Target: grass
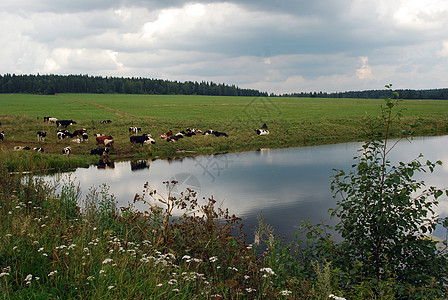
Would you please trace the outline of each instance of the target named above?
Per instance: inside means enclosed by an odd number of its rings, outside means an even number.
[[[269,98],[190,96],[67,94],[48,96],[20,94],[0,94],[0,104],[3,116],[0,116],[1,130],[5,130],[5,141],[0,144],[0,154],[2,161],[11,161],[10,170],[29,170],[33,162],[42,169],[77,166],[95,163],[98,158],[89,156],[90,149],[96,148],[93,133],[103,133],[114,137],[115,145],[111,152],[114,159],[150,158],[164,158],[191,155],[256,150],[260,148],[272,148],[293,147],[316,144],[325,144],[359,140],[363,138],[359,121],[366,114],[374,115],[383,100],[349,99],[288,98]],[[448,102],[433,100],[401,101],[401,107],[407,110],[400,128],[409,126],[416,135],[429,135],[446,134],[448,130]],[[67,128],[71,131],[85,127],[90,135],[89,143],[73,144],[70,140],[58,141],[56,137],[56,125],[42,122],[44,116],[75,120],[78,124]],[[188,127],[198,128],[204,131],[208,129],[223,131],[229,134],[228,138],[198,135],[191,138],[185,138],[176,143],[169,143],[158,138],[163,133],[171,129],[175,133]],[[128,126],[142,127],[142,132],[149,132],[155,137],[156,145],[131,147],[129,141]],[[44,147],[45,153],[39,156],[32,153],[19,155],[12,152],[13,146],[26,146],[35,147]],[[261,137],[256,135],[254,129],[259,128],[264,122],[268,125],[271,135]],[[46,141],[42,143],[37,142],[35,134],[39,130],[49,132]],[[71,146],[72,154],[69,158],[61,157],[62,147]],[[99,124],[102,119],[112,119],[112,124]],[[401,134],[397,127],[393,135],[397,136]]]

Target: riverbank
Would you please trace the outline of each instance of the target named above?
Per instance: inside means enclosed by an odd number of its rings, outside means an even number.
[[[365,114],[376,115],[384,100],[348,99],[264,98],[185,96],[106,95],[65,94],[53,96],[19,95],[0,96],[1,103],[5,104],[0,127],[5,133],[4,141],[0,143],[0,160],[8,162],[9,171],[22,171],[56,169],[68,169],[97,163],[101,157],[90,155],[90,150],[97,147],[94,134],[99,133],[113,136],[114,144],[110,152],[110,159],[121,160],[170,158],[230,152],[252,151],[262,148],[282,148],[329,144],[363,140],[366,121]],[[424,100],[426,101],[403,101],[400,105],[406,110],[406,114],[390,133],[393,138],[411,133],[415,135],[442,135],[448,132],[448,101]],[[58,140],[56,133],[57,129],[55,124],[44,122],[43,116],[54,116],[60,119],[73,119],[78,124],[67,126],[70,133],[77,129],[85,128],[89,136],[88,140],[78,144],[70,141],[76,138]],[[174,143],[169,143],[159,137],[170,129],[174,134],[188,128],[196,128],[204,131],[211,129],[224,132],[229,136],[198,135],[183,138]],[[130,145],[128,129],[131,125],[141,128],[141,133],[151,133],[156,143],[150,146]],[[14,151],[14,147],[44,148],[43,154],[29,151]],[[264,136],[257,135],[255,129],[260,128],[265,123],[271,134]],[[36,131],[47,131],[46,141],[37,141]],[[64,147],[71,147],[71,155],[61,155]],[[111,124],[101,124],[102,119],[111,119]]]

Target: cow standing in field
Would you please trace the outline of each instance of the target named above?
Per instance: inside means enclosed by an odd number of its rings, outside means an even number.
[[[66,130],[58,130],[57,133],[57,138],[60,140],[62,140],[66,138],[70,138],[72,137],[71,133]]]
[[[130,137],[130,141],[132,146],[136,143],[141,144],[142,147],[144,143],[145,144],[155,144],[155,140],[149,135],[151,134],[143,134],[145,135],[137,136],[132,136]]]
[[[105,145],[105,140],[113,140],[113,137],[111,136],[100,136],[96,137],[96,144],[98,145],[102,144]]]
[[[47,132],[39,131],[37,131],[37,141],[40,142],[44,142],[47,134]]]
[[[110,148],[95,148],[97,149],[93,149],[90,151],[90,155],[104,155],[102,156],[108,155],[110,150],[108,149]]]
[[[141,128],[135,127],[129,127],[129,135],[137,134],[140,130],[141,132]]]

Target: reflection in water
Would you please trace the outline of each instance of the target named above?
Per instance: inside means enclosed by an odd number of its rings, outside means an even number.
[[[131,162],[130,160],[131,171],[135,171],[140,170],[149,169],[150,165],[150,164],[149,160],[132,160]]]
[[[100,169],[113,169],[115,168],[115,164],[114,161],[109,159],[109,156],[103,156],[99,161],[97,165],[97,168]]]
[[[99,170],[94,167],[76,169],[72,176],[77,178],[84,192],[87,193],[90,186],[98,186],[104,183],[110,186],[110,190],[116,197],[119,206],[125,206],[134,199],[135,193],[141,192],[146,181],[161,194],[165,190],[164,181],[175,180],[179,182],[177,192],[190,188],[198,192],[198,199],[214,197],[222,207],[243,218],[246,233],[252,237],[257,221],[257,216],[262,212],[264,219],[273,226],[276,234],[291,241],[302,220],[310,220],[314,223],[329,219],[328,209],[335,206],[336,201],[332,196],[330,189],[331,177],[333,168],[342,169],[348,171],[353,163],[353,157],[358,155],[361,143],[342,144],[283,149],[263,149],[259,151],[178,159],[130,162],[117,162],[114,169]],[[410,143],[404,140],[400,142],[390,154],[390,158],[393,164],[399,161],[407,162],[418,157],[420,153],[424,153],[423,162],[428,159],[432,161],[442,160],[444,165],[432,174],[416,174],[415,180],[425,180],[427,186],[448,187],[448,136],[418,138]],[[448,216],[448,205],[445,198],[436,210],[442,216]],[[133,172],[137,165],[142,167],[139,172]],[[437,236],[443,237],[444,232],[438,232]],[[146,210],[143,204],[139,209]]]

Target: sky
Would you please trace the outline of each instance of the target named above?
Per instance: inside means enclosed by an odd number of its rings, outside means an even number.
[[[359,90],[381,89],[391,82],[396,89],[417,89],[448,88],[448,0],[247,0],[241,1],[119,0],[9,0],[0,2],[0,74],[85,74],[94,76],[139,77],[177,81],[204,81],[229,84],[276,94],[303,92],[339,92]]]

